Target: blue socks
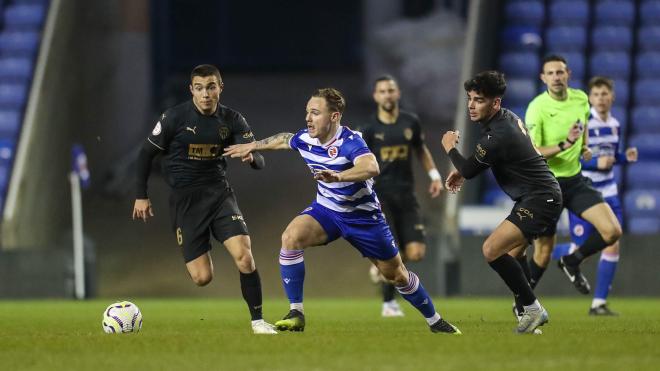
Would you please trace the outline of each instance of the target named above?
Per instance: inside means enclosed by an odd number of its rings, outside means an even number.
[[[303,288],[305,272],[303,250],[289,250],[281,249],[279,257],[280,267],[283,286],[287,296],[291,304],[303,302]]]
[[[408,271],[409,281],[408,285],[401,287],[396,287],[401,296],[417,309],[427,319],[432,318],[436,315],[436,311],[430,297],[420,282],[418,276],[411,271]]]
[[[599,299],[606,300],[610,290],[615,274],[616,269],[618,264],[619,256],[618,254],[610,254],[602,253],[598,266],[596,287],[594,293],[594,298]]]

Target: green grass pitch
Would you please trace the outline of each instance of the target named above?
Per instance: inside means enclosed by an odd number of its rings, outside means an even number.
[[[436,305],[443,316],[463,330],[464,336],[432,334],[421,317],[406,303],[402,303],[407,314],[405,318],[384,319],[380,317],[380,305],[376,299],[306,299],[307,328],[304,333],[284,333],[272,336],[256,336],[251,333],[245,305],[241,300],[155,299],[127,298],[139,306],[145,318],[140,334],[107,335],[102,331],[101,313],[112,300],[76,301],[0,301],[0,369],[5,370],[345,370],[643,370],[660,370],[660,299],[612,299],[612,308],[622,313],[618,318],[594,318],[587,315],[589,299],[546,298],[542,301],[550,314],[550,323],[543,327],[543,336],[513,334],[515,323],[510,311],[511,300],[502,298],[480,299],[436,299]],[[289,307],[284,300],[265,301],[265,318],[271,323],[283,316]]]

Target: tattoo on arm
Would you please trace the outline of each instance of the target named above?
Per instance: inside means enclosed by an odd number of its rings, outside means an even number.
[[[277,148],[283,147],[281,146],[284,145],[288,146],[289,141],[295,134],[283,132],[258,141],[256,143],[256,150],[262,149]]]

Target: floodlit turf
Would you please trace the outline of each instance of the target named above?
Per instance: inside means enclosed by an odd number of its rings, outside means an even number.
[[[262,369],[277,370],[436,370],[444,369],[481,370],[660,370],[660,299],[612,299],[612,308],[623,313],[619,318],[594,318],[586,315],[589,299],[546,299],[544,303],[550,314],[550,323],[543,327],[543,336],[513,334],[515,323],[510,311],[510,299],[436,299],[436,305],[445,318],[459,327],[465,335],[459,337],[431,333],[421,317],[405,302],[406,318],[380,319],[380,304],[374,299],[308,299],[306,303],[307,327],[304,333],[285,333],[273,336],[252,335],[243,301],[237,300],[143,300],[131,298],[141,308],[144,318],[143,330],[138,334],[107,335],[101,329],[101,312],[111,301],[0,301],[0,369],[5,370],[236,370]],[[272,323],[286,313],[288,306],[284,301],[266,301],[266,319]]]

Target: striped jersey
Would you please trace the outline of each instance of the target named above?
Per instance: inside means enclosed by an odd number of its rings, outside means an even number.
[[[298,151],[313,174],[321,170],[331,170],[339,172],[352,168],[355,161],[359,157],[372,154],[359,133],[344,126],[339,126],[336,135],[324,145],[318,139],[310,137],[307,129],[300,130],[289,140],[289,146],[293,149]],[[380,211],[380,205],[373,188],[373,178],[365,181],[353,182],[342,182],[328,183],[318,180],[316,203],[336,212],[349,213],[363,211],[369,212]]]
[[[614,176],[613,169],[601,170],[597,169],[597,161],[599,156],[615,156],[617,164],[622,161],[625,162],[625,156],[619,150],[619,144],[620,140],[619,133],[619,121],[610,115],[604,122],[595,109],[591,107],[591,114],[588,125],[589,134],[589,147],[593,154],[593,159],[587,162],[583,160],[583,167],[582,174],[591,179],[593,183],[593,187],[600,191],[604,197],[618,196],[618,191]]]

